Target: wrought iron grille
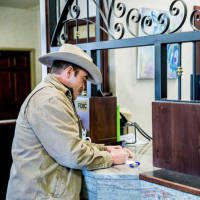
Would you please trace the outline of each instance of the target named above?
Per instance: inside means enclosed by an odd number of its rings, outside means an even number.
[[[72,22],[76,22],[76,33],[75,35],[77,44],[80,35],[79,30],[79,22],[85,22],[87,26],[86,30],[87,34],[87,42],[89,41],[90,33],[90,28],[89,24],[94,24],[99,31],[101,30],[108,35],[108,39],[113,40],[120,39],[124,39],[125,34],[129,34],[133,38],[138,37],[133,28],[135,24],[139,24],[141,28],[144,35],[167,34],[178,32],[183,26],[186,22],[186,18],[188,17],[188,9],[186,3],[182,0],[174,0],[166,11],[163,11],[158,14],[154,20],[151,15],[142,15],[141,10],[137,8],[131,8],[127,7],[125,3],[114,0],[110,1],[106,0],[86,0],[87,6],[86,17],[82,18],[80,16],[83,11],[79,5],[78,0],[68,0],[65,5],[61,13],[60,6],[58,10],[57,8],[57,15],[59,19],[52,38],[51,46],[59,46],[63,42],[68,42],[69,36],[68,24]],[[200,10],[195,10],[189,15],[190,19],[190,23],[192,30],[196,31],[198,30],[195,26],[195,21],[200,21]],[[90,4],[92,3],[96,5],[97,11],[96,16],[99,16],[102,23],[100,24],[99,22],[90,20]],[[178,19],[176,25],[172,30],[171,27],[171,20],[173,17],[175,21],[177,17]],[[154,27],[154,23],[157,23],[156,26],[159,26],[158,32],[155,33],[151,31]],[[126,22],[119,22],[121,18]],[[60,0],[58,2],[58,7],[60,4]]]
[[[100,69],[102,67],[100,51],[104,49],[110,49],[134,47],[149,46],[154,46],[155,54],[155,100],[167,100],[167,44],[179,43],[181,49],[182,44],[190,42],[193,43],[192,72],[190,86],[190,95],[191,101],[200,100],[198,78],[199,74],[196,71],[196,52],[198,41],[200,41],[200,35],[196,25],[200,20],[200,10],[195,10],[188,14],[188,8],[186,4],[183,0],[174,0],[165,11],[161,11],[154,22],[150,14],[143,15],[139,8],[131,8],[124,3],[121,2],[124,0],[85,0],[86,6],[85,4],[86,9],[82,10],[78,0],[67,0],[62,11],[57,9],[56,10],[62,14],[56,15],[58,20],[51,42],[51,51],[53,51],[63,43],[69,43],[69,33],[68,25],[73,22],[75,25],[75,42],[90,55],[91,55]],[[177,100],[182,100],[182,72],[184,69],[181,63],[177,70],[178,88]],[[86,32],[87,38],[83,44],[80,44],[79,33],[81,22],[85,22],[86,26]],[[94,24],[96,27],[96,42],[90,42],[90,24]],[[90,6],[91,2],[95,5],[96,11],[95,16],[95,20],[90,20]],[[141,37],[134,33],[133,28],[134,24],[139,25],[144,34]],[[186,18],[190,18],[189,23],[192,31],[185,32],[181,32],[181,29],[187,22]],[[96,93],[97,89],[88,83],[87,89],[89,96]],[[156,20],[157,25],[162,27],[159,32],[154,33],[152,32],[153,24]],[[171,26],[171,17],[178,18],[176,25],[172,30]],[[101,41],[100,32],[105,32],[108,36],[106,41]],[[81,14],[84,12],[86,13],[86,17]],[[126,37],[128,32],[130,36],[129,38]],[[57,0],[57,4],[60,4],[60,0]],[[124,23],[119,21],[123,19]]]

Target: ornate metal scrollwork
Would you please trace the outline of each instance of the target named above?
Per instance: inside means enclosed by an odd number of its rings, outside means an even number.
[[[131,21],[136,24],[140,22],[141,18],[141,14],[139,10],[140,9],[131,8],[133,9],[130,9],[127,15],[126,20],[126,26],[128,30],[128,31],[132,36],[136,37],[136,36],[132,30],[131,31],[130,22]]]
[[[68,34],[66,30],[66,26],[65,25],[70,22],[73,21],[80,20],[79,18],[81,10],[80,9],[79,5],[77,4],[75,4],[71,3],[70,5],[69,3],[68,10],[69,16],[72,18],[70,19],[67,20],[67,19],[61,22],[62,24],[62,29],[60,30],[61,32],[64,28],[64,32],[63,30],[62,34],[60,33],[61,34],[57,34],[57,45],[61,45],[62,41],[67,42],[68,40]],[[68,13],[66,16],[67,18]]]
[[[75,4],[73,6],[72,4],[69,8],[69,11],[70,15],[72,18],[73,19],[78,19],[78,18],[80,14],[80,9],[79,5]],[[74,12],[75,14],[76,15],[73,14]]]
[[[104,12],[98,4],[96,0],[90,0],[95,3],[96,7],[99,11],[100,15],[104,23],[105,27],[98,27],[105,32],[113,39],[122,39],[127,31],[132,37],[137,37],[134,25],[138,23],[141,28],[142,32],[146,35],[150,35],[161,34],[168,33],[166,34],[174,33],[180,30],[184,24],[186,20],[187,14],[187,6],[183,0],[175,0],[171,3],[168,11],[157,12],[157,15],[152,18],[151,14],[147,14],[142,17],[142,9],[132,8],[128,10],[125,4],[121,2],[114,0],[111,1],[110,4],[105,0],[104,3],[104,8],[106,8],[107,12]],[[65,14],[62,13],[60,20],[57,26],[54,34],[53,43],[55,46],[55,43],[60,44],[62,40],[67,41],[68,37],[66,30],[62,31],[63,27],[67,27],[67,23],[73,20],[80,20],[90,23],[96,24],[88,19],[84,18],[79,18],[81,11],[80,7],[76,4],[74,4],[75,1],[71,0],[67,0],[65,8],[63,11]],[[190,18],[190,22],[193,30],[200,30],[194,25],[196,21],[200,21],[200,10],[196,10],[192,12]],[[154,27],[157,26],[157,32],[151,31],[156,28]],[[176,23],[172,23],[174,19]]]
[[[162,12],[155,17],[157,18],[153,20],[151,16],[143,16],[141,23],[142,31],[147,35],[152,35],[148,33],[151,32],[151,26],[153,29],[153,26],[156,22],[156,26],[160,27],[159,28],[157,32],[151,34],[157,34],[172,33],[177,32],[182,27],[185,22],[187,15],[187,8],[185,3],[181,0],[174,0],[171,4],[169,10],[169,12]],[[179,23],[178,24],[175,28],[174,30],[170,30],[172,22],[172,17],[175,17],[179,19],[175,21]],[[181,9],[174,5],[178,3],[183,7],[182,13],[181,10]],[[147,31],[146,30],[146,29],[150,31],[149,32]]]
[[[170,24],[170,20],[168,15],[166,13],[163,13],[159,14],[156,18],[156,22],[154,21],[153,20],[151,16],[144,16],[141,21],[141,27],[143,32],[147,35],[163,34],[164,33],[168,30]],[[158,28],[156,32],[150,33],[149,32],[153,32],[150,30],[155,27],[153,27],[153,26],[155,22],[159,28]],[[145,30],[148,29],[149,31],[148,33],[148,31]]]
[[[126,7],[124,3],[118,2],[120,3],[117,3],[116,7],[116,11],[114,8],[114,13],[115,17],[121,18],[122,17],[123,17],[126,11]]]
[[[126,11],[126,7],[125,4],[121,3],[117,3],[116,5],[115,0],[112,0],[109,11],[108,16],[108,32],[110,32],[112,36],[113,34],[111,32],[111,17],[113,13],[115,17],[115,19],[121,18],[125,15]],[[119,34],[118,38],[117,38],[113,36],[115,39],[119,39],[123,38],[125,31],[124,25],[121,23],[117,22],[115,23],[114,24],[114,31]]]
[[[179,8],[174,5],[179,2],[182,4],[183,8],[183,12],[182,12],[183,14],[182,19],[180,23],[177,27],[178,28],[176,28],[170,32],[168,33],[173,33],[178,31],[184,24],[187,16],[187,7],[184,1],[182,0],[177,0],[173,1],[171,5],[170,4],[170,8],[169,11],[172,16],[176,16],[176,17],[180,15],[181,13]]]

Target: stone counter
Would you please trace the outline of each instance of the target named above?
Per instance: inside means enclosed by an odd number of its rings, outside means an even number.
[[[148,143],[143,145],[139,145],[128,147],[133,151],[135,156],[134,160],[141,163],[139,167],[134,168],[130,168],[129,165],[116,165],[110,168],[98,170],[91,171],[83,170],[83,195],[84,199],[95,200],[138,200],[142,199],[149,200],[163,199],[168,200],[177,199],[184,200],[200,200],[200,197],[187,193],[172,189],[156,184],[145,181],[138,178],[141,173],[158,169],[153,167],[152,162],[152,143]]]

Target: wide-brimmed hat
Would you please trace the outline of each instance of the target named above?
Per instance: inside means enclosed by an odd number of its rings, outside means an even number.
[[[102,76],[100,71],[96,65],[93,62],[92,58],[82,50],[82,49],[75,45],[69,44],[63,44],[60,48],[58,52],[46,53],[48,54],[39,57],[39,61],[43,64],[49,66],[47,67],[51,67],[53,63],[53,61],[58,60],[62,61],[66,61],[79,66],[83,69],[87,71],[89,74],[88,80],[95,84],[100,84],[102,81]]]

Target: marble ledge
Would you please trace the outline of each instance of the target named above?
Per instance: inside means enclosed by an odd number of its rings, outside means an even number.
[[[147,143],[143,145],[128,146],[133,152],[135,156],[133,160],[138,161],[141,163],[139,167],[134,168],[130,168],[129,165],[116,165],[110,168],[103,169],[91,171],[83,170],[83,199],[92,200],[128,200],[133,199],[140,200],[158,200],[156,199],[175,200],[179,199],[182,200],[200,200],[200,196],[195,195],[184,192],[158,184],[144,180],[139,180],[141,179],[140,174],[150,171],[161,170],[158,168],[153,167],[152,156],[152,143]]]
[[[129,146],[127,147],[133,152],[134,158],[133,160],[136,161],[140,162],[140,166],[139,166],[135,168],[130,168],[129,165],[123,164],[125,165],[117,165],[113,166],[110,168],[102,169],[91,171],[83,170],[83,175],[97,178],[104,178],[111,176],[112,178],[117,177],[115,178],[119,177],[120,178],[122,176],[127,178],[130,177],[132,178],[139,179],[139,174],[143,172],[155,170],[156,169],[160,169],[158,168],[153,167],[152,160],[152,142],[141,145],[137,145]]]

